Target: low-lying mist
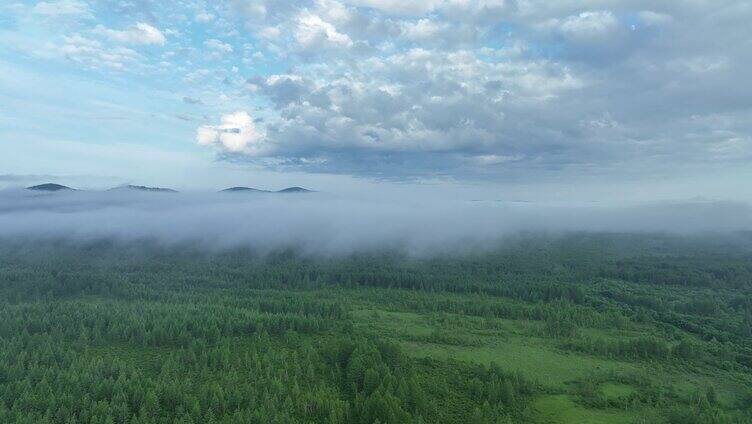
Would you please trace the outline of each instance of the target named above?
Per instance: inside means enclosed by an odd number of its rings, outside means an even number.
[[[147,239],[168,245],[186,244],[208,250],[246,247],[263,252],[291,248],[313,255],[339,255],[378,249],[398,248],[413,254],[449,253],[494,245],[506,236],[522,232],[560,233],[577,231],[594,232],[658,232],[683,234],[732,232],[752,229],[752,208],[744,203],[699,201],[654,203],[626,206],[602,205],[554,206],[520,202],[454,200],[433,197],[411,198],[404,201],[347,197],[324,193],[288,194],[239,193],[168,193],[67,191],[50,193],[41,193],[24,190],[0,190],[0,238],[27,241],[43,240],[90,241],[105,239],[127,242]]]

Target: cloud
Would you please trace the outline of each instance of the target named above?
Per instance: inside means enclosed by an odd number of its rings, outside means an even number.
[[[201,12],[195,15],[194,19],[195,21],[201,23],[207,23],[212,21],[216,18],[213,14],[205,12]]]
[[[255,77],[248,80],[248,88],[252,90],[268,97],[277,107],[282,108],[293,103],[300,102],[303,97],[313,89],[311,81],[305,79],[301,76],[297,75],[273,75],[266,78]]]
[[[131,49],[117,46],[113,47],[106,46],[97,40],[84,37],[78,34],[73,34],[75,35],[63,37],[63,44],[51,46],[49,54],[54,55],[59,55],[70,61],[91,69],[101,69],[113,71],[124,71],[136,66],[142,58],[138,53]]]
[[[470,158],[477,163],[481,165],[497,165],[523,159],[521,156],[511,156],[497,155],[492,154],[488,155],[481,155]]]
[[[0,174],[0,184],[4,184],[19,185],[42,180],[60,179],[60,177],[51,175],[40,175],[18,174]]]
[[[195,98],[188,96],[184,96],[182,99],[184,103],[194,105],[202,105],[204,104],[202,100],[197,98]]]
[[[353,43],[349,36],[340,32],[330,23],[325,21],[319,16],[304,10],[297,18],[297,25],[294,36],[297,42],[303,49],[322,48],[344,48],[351,47]]]
[[[608,11],[587,11],[561,19],[555,18],[548,21],[543,26],[553,28],[566,37],[576,41],[594,42],[612,33],[618,26],[618,21],[612,12]]]
[[[685,57],[673,60],[668,63],[668,68],[675,71],[685,72],[688,71],[697,74],[705,74],[724,70],[728,68],[729,62],[727,58],[720,56],[696,56],[694,57]]]
[[[748,204],[697,200],[621,206],[597,205],[563,205],[553,206],[534,203],[500,201],[476,202],[415,194],[402,197],[400,201],[389,200],[378,192],[353,197],[324,193],[297,195],[226,193],[150,193],[125,191],[40,193],[23,190],[0,190],[0,240],[53,240],[70,242],[112,240],[122,242],[150,240],[169,245],[187,243],[193,248],[209,250],[242,247],[256,249],[261,253],[292,248],[307,254],[320,256],[349,254],[391,248],[415,254],[456,253],[468,248],[488,248],[498,246],[506,237],[522,231],[545,232],[550,235],[568,231],[649,232],[696,234],[709,231],[735,231],[752,229],[752,210]]]
[[[348,69],[347,77],[317,68],[313,74],[286,74],[248,80],[248,85],[253,94],[268,97],[279,114],[267,122],[267,138],[276,148],[268,153],[283,161],[280,166],[294,166],[318,171],[369,173],[362,162],[385,163],[415,162],[416,156],[424,156],[419,166],[401,170],[400,176],[410,172],[423,173],[429,164],[454,167],[466,162],[465,157],[533,157],[550,142],[534,134],[535,123],[518,123],[516,116],[531,107],[547,108],[555,106],[558,97],[584,84],[565,68],[546,61],[490,62],[473,52],[447,54],[421,49],[413,49],[381,59],[371,59],[357,69]],[[501,161],[478,161],[480,165],[501,164]],[[357,158],[347,155],[357,151]]]
[[[430,12],[443,2],[440,0],[349,0],[349,3],[360,6],[370,7],[389,14],[402,15],[421,15]]]
[[[196,140],[199,145],[215,145],[226,151],[234,153],[241,153],[252,156],[262,155],[268,151],[270,147],[265,143],[265,135],[263,131],[257,128],[251,116],[245,111],[238,111],[230,114],[222,115],[220,125],[203,125],[198,128],[196,134]]]
[[[91,17],[91,12],[87,4],[76,0],[60,0],[51,2],[42,1],[36,4],[32,10],[34,14],[50,17]]]
[[[204,47],[209,50],[210,57],[216,59],[220,59],[224,56],[233,52],[233,47],[229,44],[216,39],[210,39],[203,43]]]
[[[207,78],[208,76],[212,74],[212,70],[202,68],[201,69],[197,69],[185,75],[183,79],[186,83],[195,83],[202,80]]]
[[[279,28],[272,26],[262,27],[258,32],[258,35],[263,38],[269,40],[274,40],[278,38],[281,34],[281,30]]]
[[[151,45],[164,45],[166,39],[162,32],[158,29],[146,23],[140,22],[129,28],[124,30],[113,30],[100,25],[95,28],[94,32],[104,36],[114,41],[130,44]]]
[[[606,180],[679,175],[712,175],[751,160],[752,112],[749,108],[752,86],[747,81],[752,59],[747,30],[752,10],[739,0],[646,3],[623,0],[544,1],[486,0],[237,0],[213,5],[155,2],[111,2],[112,8],[87,6],[86,1],[46,1],[31,7],[11,5],[10,29],[0,35],[11,56],[4,60],[20,70],[30,56],[39,61],[59,60],[63,71],[97,72],[102,84],[122,84],[122,79],[142,89],[172,87],[169,97],[174,104],[174,93],[194,93],[210,105],[222,105],[212,116],[241,109],[260,121],[237,143],[225,144],[211,117],[202,117],[218,159],[276,170],[330,173],[393,179],[434,178],[510,181],[596,177]],[[84,16],[89,13],[97,20],[67,19],[64,26],[44,16]],[[165,51],[135,47],[147,44],[169,46]],[[55,31],[42,31],[52,23]],[[212,25],[196,25],[209,19]],[[173,118],[177,111],[164,112]]]
[[[402,24],[402,30],[405,37],[412,40],[424,40],[436,36],[441,31],[446,29],[445,26],[430,19],[423,18],[415,22],[406,22]]]
[[[638,12],[638,16],[644,25],[653,26],[659,26],[669,24],[673,21],[673,17],[670,15],[662,13],[658,13],[653,11],[646,10]]]

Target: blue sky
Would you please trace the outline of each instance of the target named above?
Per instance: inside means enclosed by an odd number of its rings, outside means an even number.
[[[703,196],[752,198],[749,166],[752,155],[752,85],[748,82],[752,61],[752,7],[745,1],[656,2],[607,0],[562,1],[520,0],[389,0],[233,1],[63,0],[12,2],[0,4],[0,178],[5,186],[52,178],[95,188],[128,182],[205,190],[230,185],[254,185],[270,188],[291,185],[355,189],[364,187],[418,185],[427,189],[520,196],[535,190],[541,196],[614,196],[614,186],[632,198]]]

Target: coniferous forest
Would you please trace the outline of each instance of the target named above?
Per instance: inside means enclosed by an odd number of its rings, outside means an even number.
[[[244,248],[209,252],[182,245],[166,246],[147,240],[137,242],[3,241],[0,245],[0,422],[7,423],[550,423],[752,423],[752,234],[689,236],[578,233],[565,235],[527,234],[509,238],[490,250],[416,256],[396,250],[317,258],[291,250],[260,254]]]

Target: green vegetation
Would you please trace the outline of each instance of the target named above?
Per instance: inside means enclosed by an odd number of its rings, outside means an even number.
[[[311,258],[287,251],[261,256],[244,250],[207,253],[183,246],[162,247],[149,241],[134,243],[0,242],[0,422],[9,423],[539,423],[752,423],[752,237],[748,234],[719,237],[687,237],[652,235],[575,234],[555,237],[530,235],[509,239],[497,250],[418,259],[392,251],[333,258]]]

